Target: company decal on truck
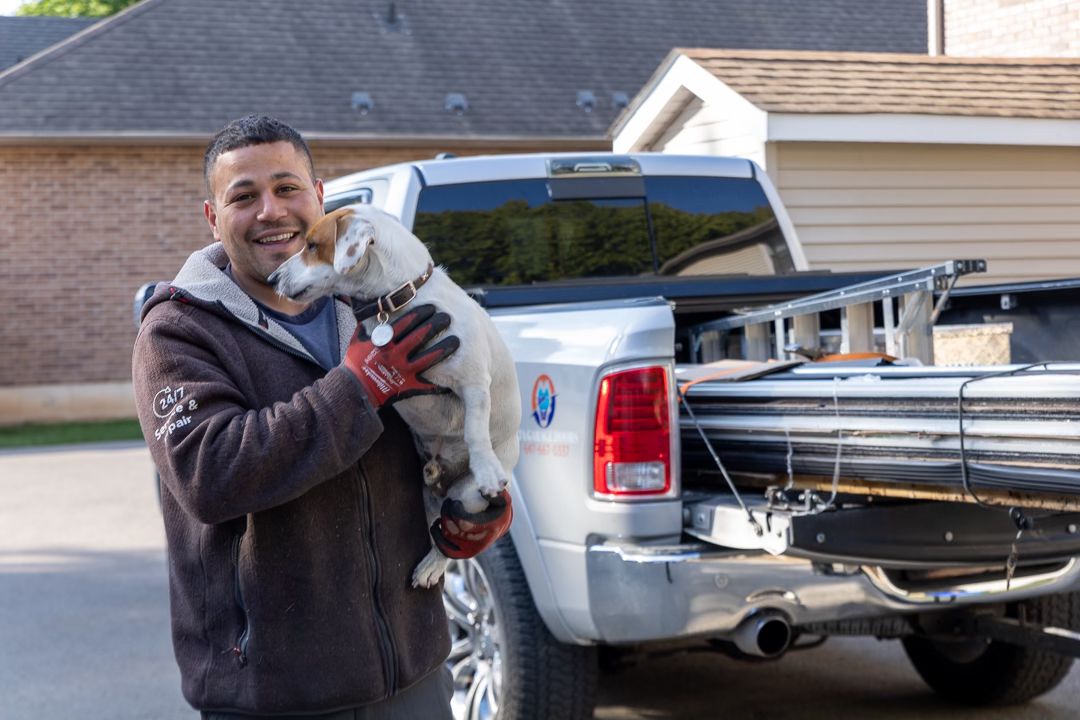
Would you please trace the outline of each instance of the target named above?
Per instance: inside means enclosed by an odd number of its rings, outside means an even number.
[[[545,429],[550,426],[554,418],[556,403],[556,396],[554,384],[549,376],[545,374],[540,374],[534,383],[531,396],[532,417],[540,428]]]
[[[549,429],[554,419],[556,407],[556,394],[554,382],[548,374],[541,374],[535,380],[531,395],[531,417],[539,429],[519,429],[519,438],[523,455],[558,457],[564,457],[570,454],[571,447],[579,442],[578,433],[571,431],[558,431]]]
[[[578,433],[571,431],[560,431],[523,429],[518,432],[522,453],[526,455],[560,457],[569,456],[571,447],[576,445],[579,441]]]

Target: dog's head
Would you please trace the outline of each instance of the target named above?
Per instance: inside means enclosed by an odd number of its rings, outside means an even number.
[[[324,296],[338,293],[355,296],[375,296],[383,293],[414,277],[425,268],[430,259],[425,247],[393,217],[368,205],[353,205],[338,209],[326,215],[313,225],[306,236],[306,248],[290,258],[268,277],[268,282],[282,295],[298,301],[308,301]]]

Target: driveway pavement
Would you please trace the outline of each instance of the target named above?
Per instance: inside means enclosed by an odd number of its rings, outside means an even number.
[[[173,662],[168,627],[168,603],[163,534],[152,483],[152,465],[144,445],[137,444],[0,453],[0,618],[0,717],[9,720],[96,718],[167,719],[194,717],[179,691],[179,674]]]
[[[0,720],[191,720],[196,717],[181,696],[168,633],[168,604],[163,535],[152,482],[152,466],[143,444],[0,452]],[[790,654],[778,663],[739,663],[718,655],[686,655],[654,660],[601,680],[597,718],[608,720],[681,720],[723,718],[754,720],[825,720],[839,717],[926,720],[1072,720],[1080,703],[1080,672],[1073,671],[1062,686],[1038,702],[1019,708],[990,711],[965,710],[941,703],[931,696],[907,663],[898,644],[865,639],[834,639],[817,649]]]

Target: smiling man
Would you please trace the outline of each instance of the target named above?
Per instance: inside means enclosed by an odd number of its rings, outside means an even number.
[[[208,198],[204,203],[204,214],[216,239],[222,243],[232,265],[233,278],[242,289],[258,301],[281,312],[294,315],[306,308],[275,293],[265,280],[280,264],[303,248],[306,232],[323,214],[323,187],[321,179],[315,178],[314,166],[308,147],[299,134],[287,126],[266,119],[245,118],[220,132],[203,157]],[[263,142],[252,144],[252,140],[262,138]]]
[[[450,678],[442,664],[449,650],[448,628],[439,590],[412,589],[408,575],[431,546],[421,498],[422,472],[409,430],[390,407],[400,396],[439,391],[420,374],[457,349],[457,338],[449,335],[424,348],[448,327],[450,318],[428,306],[413,309],[393,323],[394,338],[377,348],[357,325],[349,303],[327,297],[306,306],[277,296],[265,278],[304,245],[305,232],[322,215],[323,183],[316,178],[308,146],[295,130],[269,117],[249,116],[229,124],[210,143],[203,162],[208,195],[203,212],[217,242],[193,254],[175,278],[147,302],[132,361],[139,420],[162,481],[161,496],[168,548],[173,641],[186,699],[207,718],[449,718]],[[397,385],[372,381],[374,368],[399,377]]]

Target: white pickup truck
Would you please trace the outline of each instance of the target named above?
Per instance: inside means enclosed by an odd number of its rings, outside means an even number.
[[[387,209],[429,245],[435,260],[487,307],[515,357],[522,396],[521,457],[511,484],[516,516],[509,537],[475,560],[456,563],[447,576],[444,595],[451,622],[455,714],[461,718],[573,720],[592,716],[597,672],[644,654],[704,647],[744,657],[775,658],[834,634],[900,639],[918,671],[938,694],[969,704],[1022,703],[1061,682],[1080,646],[1080,563],[1078,455],[1077,366],[1014,373],[1023,377],[967,385],[991,370],[944,370],[872,358],[858,362],[730,366],[731,348],[748,347],[749,334],[716,334],[715,322],[736,311],[873,281],[882,274],[808,273],[790,221],[768,178],[749,161],[714,157],[579,155],[552,154],[427,160],[368,170],[326,184],[326,209],[363,201]],[[987,290],[992,312],[972,306],[972,290],[956,289],[952,304],[961,319],[998,319],[1004,305],[1030,307],[1038,292],[1076,292],[1062,285]],[[1035,448],[1017,446],[1014,419],[1032,420],[1016,436],[1036,434]],[[843,324],[822,313],[823,337]],[[956,390],[975,399],[967,420]],[[1023,468],[1029,452],[1037,469]]]

